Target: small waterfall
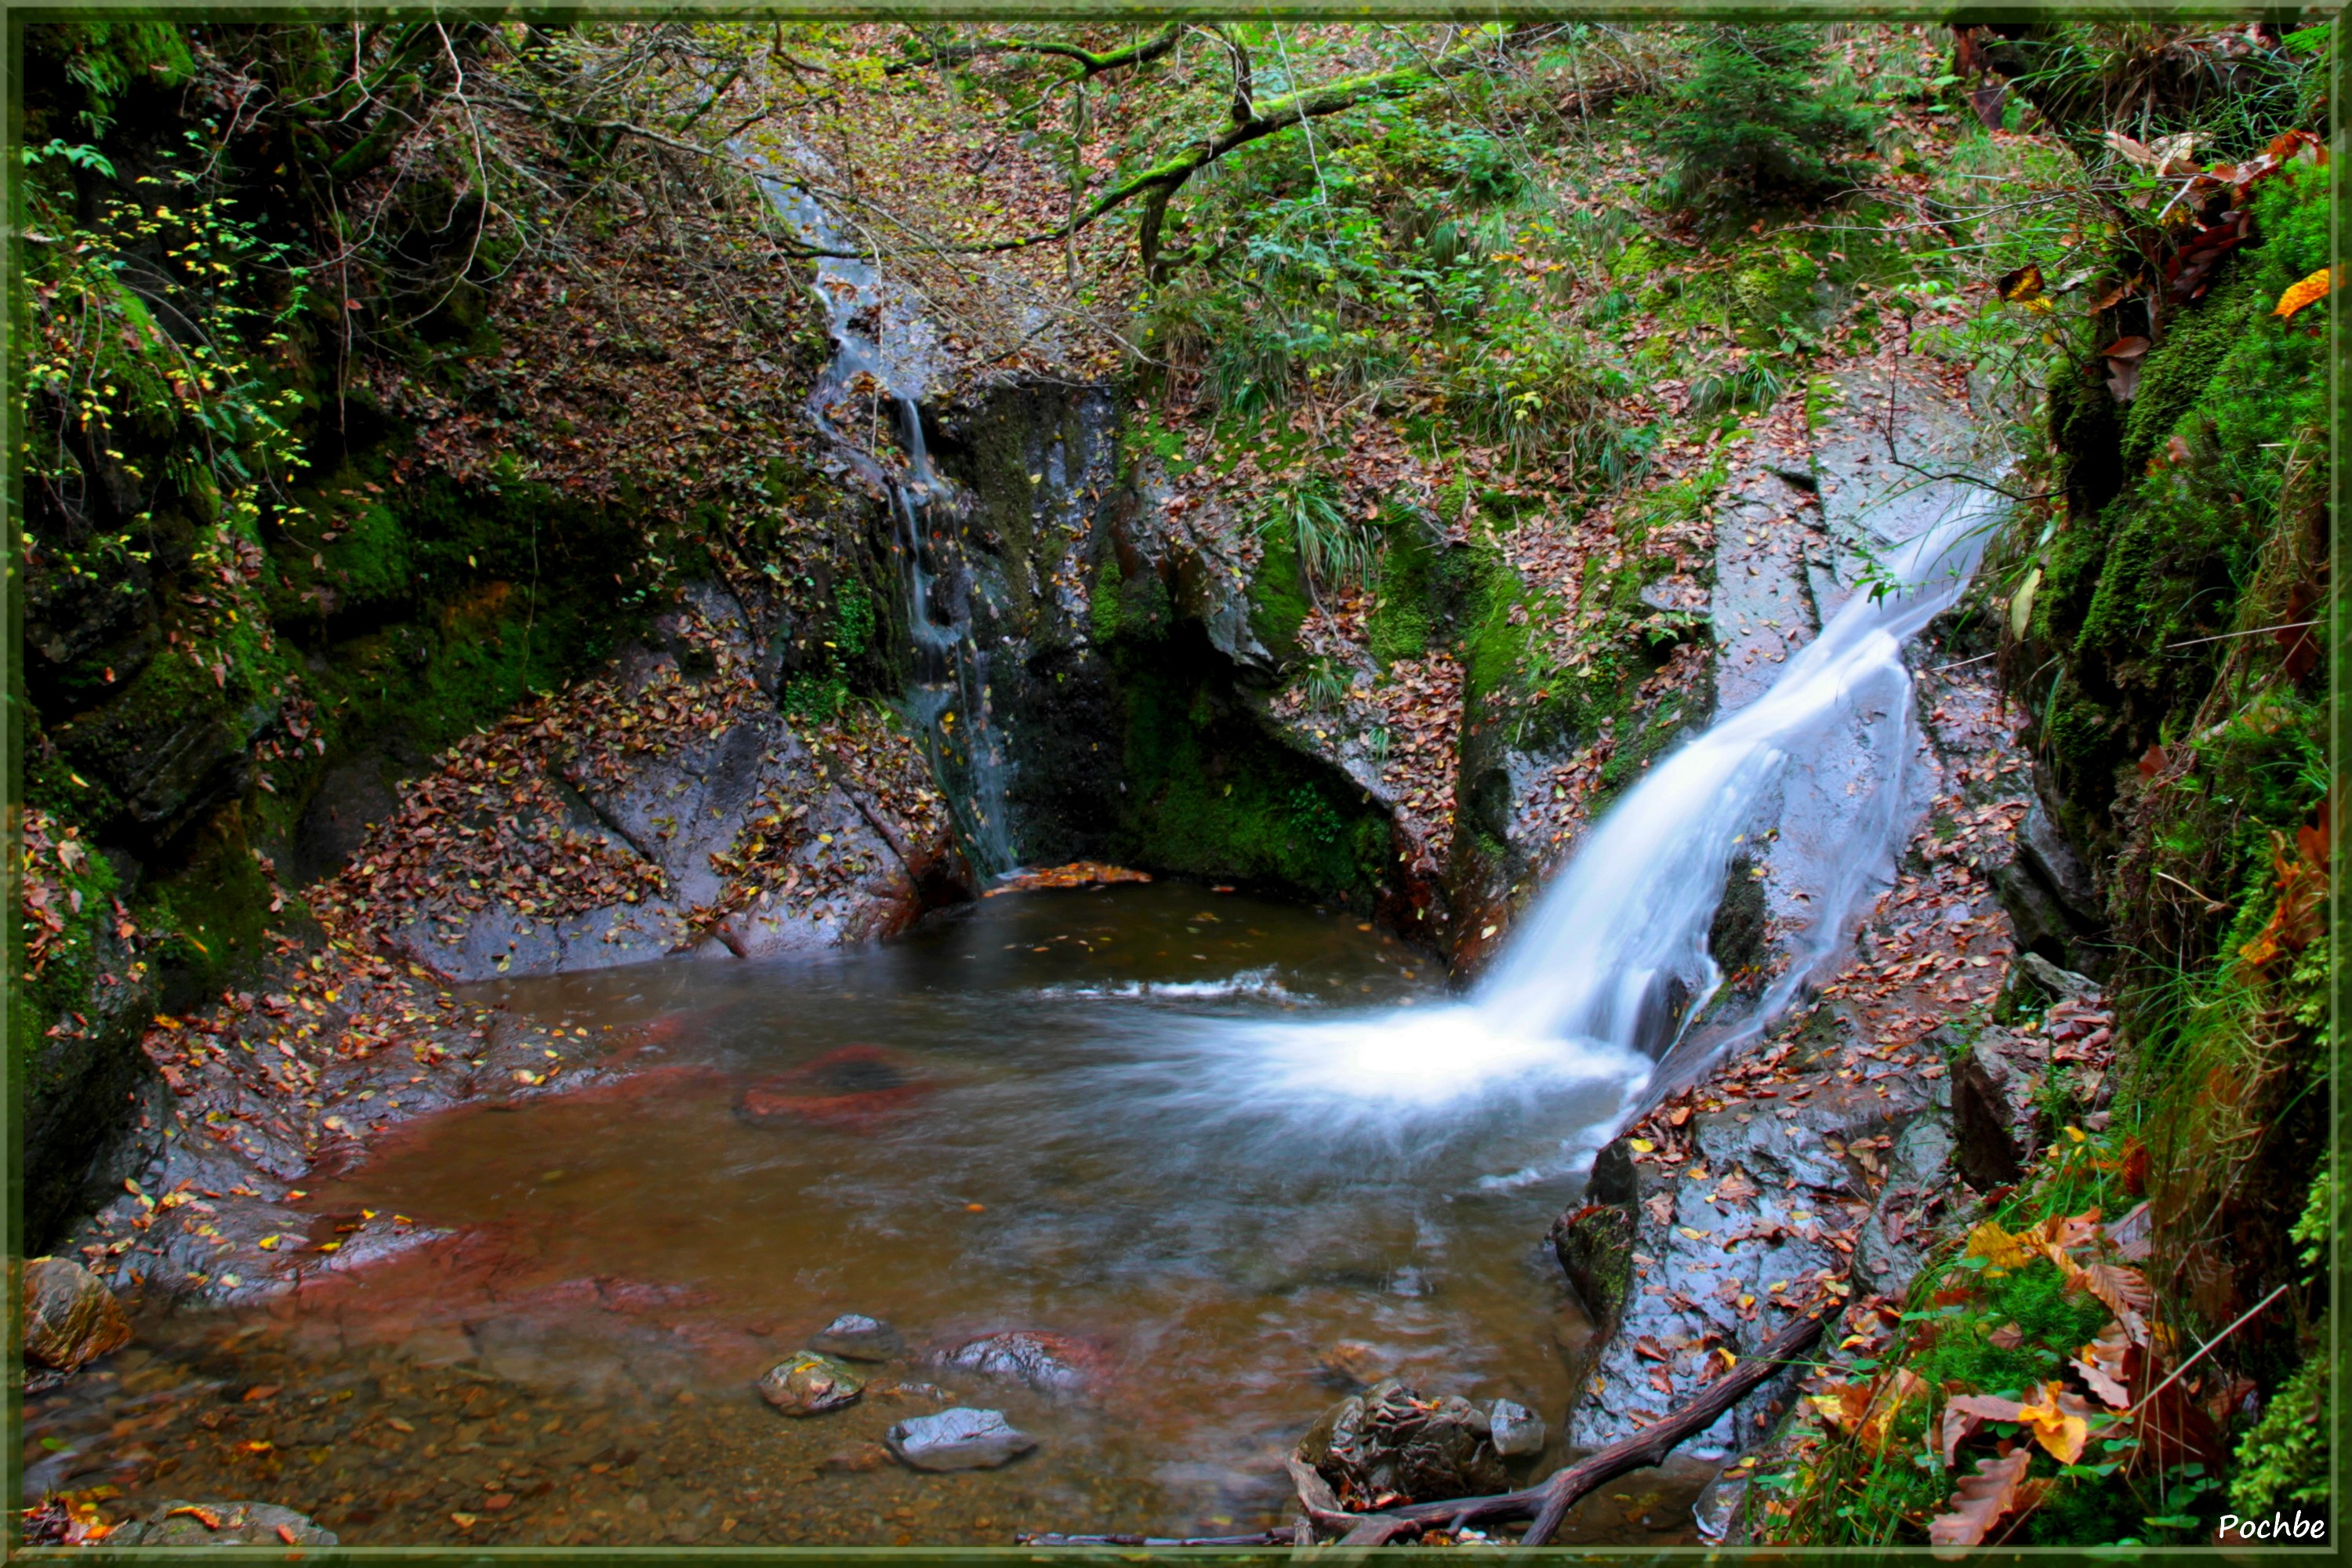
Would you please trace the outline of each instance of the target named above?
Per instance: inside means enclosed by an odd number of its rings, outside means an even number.
[[[1916,812],[1917,732],[1903,644],[1957,600],[1972,573],[1995,514],[1992,497],[1972,490],[1940,521],[1880,556],[1887,591],[1853,593],[1766,692],[1655,765],[1595,824],[1512,940],[1500,964],[1463,1003],[1297,1025],[1257,1025],[1202,1037],[1201,1047],[1258,1084],[1255,1095],[1234,1097],[1335,1130],[1437,1138],[1475,1102],[1542,1097],[1577,1084],[1620,1087],[1620,1118],[1638,1109],[1663,1058],[1680,1042],[1713,1056],[1761,1031],[1818,965],[1838,952],[1867,890],[1888,884]],[[1787,961],[1756,1000],[1685,1041],[1723,983],[1707,942],[1734,858],[1748,847],[1769,860],[1772,940]],[[1590,1130],[1597,1140],[1614,1131],[1614,1120]]]
[[[973,580],[955,542],[931,524],[940,485],[929,457],[915,393],[921,388],[919,324],[907,317],[874,264],[829,257],[819,263],[815,288],[825,304],[834,354],[811,396],[810,417],[855,469],[887,498],[907,595],[914,675],[902,710],[919,732],[950,810],[961,847],[975,874],[987,880],[1011,871],[1019,864],[1011,835],[1007,799],[1010,768],[1002,731],[993,721],[988,657],[972,632]],[[803,238],[822,249],[849,249],[819,205],[801,188],[777,179],[761,182],[772,204]],[[862,404],[889,416],[906,459],[903,467],[881,458],[879,431],[845,429],[843,418]]]

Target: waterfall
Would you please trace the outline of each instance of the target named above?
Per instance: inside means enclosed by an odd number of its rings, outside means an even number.
[[[1724,979],[1706,944],[1734,858],[1746,847],[1768,861],[1773,944],[1786,960],[1751,1005],[1706,1022],[1703,1053],[1710,1058],[1762,1030],[1811,973],[1839,952],[1867,892],[1888,885],[1918,807],[1913,680],[1902,646],[1960,596],[1995,518],[1993,498],[1972,489],[1938,521],[1880,553],[1878,591],[1855,590],[1765,692],[1657,763],[1594,825],[1514,936],[1496,968],[1462,1002],[1442,1006],[1223,1031],[1202,1046],[1258,1082],[1261,1104],[1312,1104],[1324,1121],[1394,1132],[1426,1115],[1433,1129],[1479,1100],[1541,1095],[1570,1083],[1621,1085],[1621,1117],[1636,1110],[1663,1058],[1706,1015]]]
[[[825,306],[834,353],[811,395],[809,416],[853,468],[886,498],[892,515],[894,548],[906,590],[913,672],[901,709],[920,737],[950,809],[966,860],[983,880],[1017,867],[1006,803],[1011,768],[1002,731],[992,719],[988,653],[978,646],[972,631],[972,574],[963,569],[960,546],[931,521],[940,489],[929,456],[915,394],[921,389],[922,324],[907,313],[873,263],[829,257],[819,263],[814,288]],[[849,249],[819,204],[799,186],[770,178],[761,182],[769,200],[800,237],[819,249]],[[882,459],[875,436],[843,428],[843,416],[862,402],[888,415],[906,459],[903,466]]]

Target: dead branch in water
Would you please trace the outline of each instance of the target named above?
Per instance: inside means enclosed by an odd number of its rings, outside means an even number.
[[[1533,1517],[1521,1544],[1546,1543],[1569,1509],[1599,1486],[1628,1471],[1659,1465],[1679,1443],[1703,1430],[1819,1339],[1836,1302],[1824,1300],[1781,1329],[1755,1356],[1745,1359],[1693,1400],[1634,1436],[1596,1452],[1529,1488],[1501,1494],[1420,1503],[1372,1513],[1351,1514],[1341,1511],[1319,1476],[1297,1460],[1291,1467],[1307,1515],[1319,1526],[1345,1530],[1342,1545],[1381,1545],[1436,1524],[1455,1531],[1474,1522]],[[1294,1541],[1290,1531],[1272,1531],[1248,1536],[1186,1539],[1114,1535],[1024,1534],[1016,1544],[1142,1546],[1286,1544]]]

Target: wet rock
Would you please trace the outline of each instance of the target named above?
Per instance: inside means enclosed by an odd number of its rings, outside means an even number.
[[[755,1126],[816,1125],[853,1131],[866,1131],[928,1095],[932,1087],[906,1058],[876,1045],[852,1045],[831,1051],[792,1071],[760,1080],[747,1089],[737,1100],[737,1115]]]
[[[2016,1182],[2042,1142],[2036,1101],[2046,1067],[2041,1047],[2029,1037],[1997,1028],[1987,1028],[1976,1036],[1953,1074],[1951,1096],[1957,1142],[1955,1163],[1962,1176],[1980,1192]]]
[[[1744,1513],[1749,1485],[1748,1475],[1720,1475],[1701,1492],[1692,1510],[1694,1521],[1702,1540],[1712,1545],[1741,1544],[1745,1542]]]
[[[68,1373],[129,1342],[131,1328],[119,1302],[104,1283],[74,1260],[59,1258],[42,1258],[26,1263],[23,1279],[24,1352],[29,1362]]]
[[[825,1457],[816,1467],[821,1473],[843,1474],[869,1472],[888,1467],[894,1460],[892,1450],[885,1444],[867,1441],[835,1452]]]
[[[1531,1410],[1510,1400],[1496,1399],[1487,1412],[1491,1441],[1497,1454],[1506,1459],[1535,1457],[1542,1452],[1548,1437],[1547,1423]]]
[[[2085,930],[2095,930],[2104,923],[2104,914],[2092,873],[2068,845],[2037,795],[2030,801],[2028,812],[2017,829],[2016,847],[2019,858],[2043,882],[2070,917]]]
[[[1931,1108],[1909,1122],[1895,1137],[1886,1157],[1887,1175],[1877,1202],[1857,1237],[1855,1263],[1875,1290],[1899,1299],[1926,1264],[1927,1257],[1955,1215],[1948,1207],[1958,1146],[1950,1115],[1940,1108]]]
[[[340,1537],[302,1514],[278,1505],[258,1501],[193,1502],[172,1499],[160,1504],[145,1520],[124,1526],[109,1536],[105,1544],[168,1547],[213,1546],[331,1546],[340,1544]]]
[[[1770,686],[1790,657],[1816,635],[1821,618],[1808,579],[1808,567],[1827,547],[1813,527],[1812,496],[1759,466],[1732,478],[1718,506],[1715,583],[1711,603],[1714,636],[1717,645],[1717,689],[1720,711],[1727,713],[1746,706]]]
[[[1084,1392],[1094,1384],[1102,1358],[1099,1348],[1072,1336],[1036,1331],[1012,1331],[973,1339],[935,1356],[934,1364],[990,1376],[1016,1379],[1043,1394],[1073,1394]]]
[[[1340,1341],[1329,1347],[1318,1359],[1318,1365],[1328,1377],[1348,1387],[1368,1387],[1393,1374],[1395,1370],[1389,1356],[1376,1346],[1359,1341]]]
[[[864,1388],[863,1379],[846,1363],[815,1352],[804,1351],[772,1368],[755,1384],[762,1398],[787,1416],[806,1417],[845,1407],[856,1401]]]
[[[2071,915],[2058,895],[2031,868],[2022,854],[2008,858],[1993,868],[1992,876],[1997,899],[2010,920],[2021,952],[2034,953],[2057,965],[2099,966],[2102,961],[2091,940],[2094,931]]]
[[[1297,1448],[1296,1457],[1321,1475],[1347,1505],[1360,1509],[1385,1500],[1430,1500],[1500,1491],[1509,1484],[1503,1462],[1493,1441],[1487,1415],[1457,1395],[1428,1399],[1392,1379],[1338,1403],[1314,1424]]]
[[[1002,1412],[987,1409],[958,1408],[901,1421],[889,1427],[884,1437],[891,1452],[908,1467],[920,1470],[947,1471],[1002,1467],[1037,1447],[1035,1438],[1012,1426]]]
[[[1562,1214],[1553,1224],[1548,1236],[1554,1253],[1592,1325],[1595,1340],[1605,1340],[1616,1331],[1631,1288],[1636,1221],[1631,1207],[1596,1202]]]
[[[1630,1288],[1615,1334],[1602,1345],[1580,1399],[1570,1408],[1565,1439],[1574,1448],[1597,1449],[1633,1436],[1650,1421],[1689,1402],[1722,1370],[1722,1354],[1752,1355],[1828,1278],[1845,1274],[1849,1262],[1832,1239],[1857,1231],[1877,1194],[1843,1151],[1864,1140],[1895,1133],[1933,1102],[1929,1085],[1900,1072],[1846,1079],[1816,1074],[1774,1083],[1775,1099],[1731,1099],[1721,1111],[1700,1112],[1687,1124],[1691,1155],[1636,1206]],[[1693,1458],[1719,1458],[1758,1435],[1791,1398],[1792,1372],[1769,1380],[1688,1446]]]
[[[863,1314],[848,1313],[836,1317],[807,1342],[811,1350],[851,1361],[883,1363],[902,1354],[905,1343],[898,1331],[882,1321]]]

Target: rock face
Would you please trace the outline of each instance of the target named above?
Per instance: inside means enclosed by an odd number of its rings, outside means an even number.
[[[1493,1437],[1489,1415],[1457,1395],[1426,1400],[1403,1384],[1391,1379],[1339,1402],[1322,1415],[1297,1446],[1297,1458],[1322,1475],[1345,1504],[1360,1509],[1386,1500],[1430,1500],[1500,1491],[1509,1481]],[[1516,1441],[1525,1442],[1524,1430],[1515,1433]]]
[[[26,1263],[23,1276],[24,1349],[27,1360],[54,1370],[69,1372],[129,1342],[131,1328],[119,1302],[104,1284],[75,1260],[45,1257]]]
[[[945,808],[914,742],[884,723],[853,734],[831,725],[788,723],[762,679],[773,664],[751,613],[723,589],[703,587],[658,621],[656,644],[621,659],[604,680],[583,684],[456,749],[439,772],[409,785],[394,816],[370,837],[335,888],[341,907],[360,915],[387,947],[455,982],[599,968],[690,952],[752,957],[861,941],[901,931],[929,907],[970,894]]]
[[[1037,1439],[1012,1426],[1001,1412],[987,1409],[956,1408],[897,1423],[884,1436],[888,1447],[905,1465],[919,1470],[947,1471],[998,1468],[1035,1448]]]
[[[339,1546],[341,1538],[300,1513],[275,1504],[253,1501],[195,1503],[173,1499],[159,1505],[144,1521],[127,1525],[110,1534],[104,1544],[164,1547],[218,1546]]]
[[[2090,873],[2064,840],[2037,796],[2018,829],[2013,855],[1994,871],[1994,881],[2002,907],[2015,928],[2020,948],[2053,966],[2105,973],[2107,955],[2099,942],[2105,931],[2103,913]]]
[[[1952,1106],[1958,1142],[1956,1159],[1960,1173],[1981,1191],[2016,1182],[2044,1140],[2036,1101],[2048,1068],[2047,1046],[2031,1037],[1989,1026],[1973,1040],[1953,1076]]]
[[[1623,1269],[1631,1286],[1611,1335],[1600,1348],[1587,1394],[1571,1409],[1566,1438],[1575,1447],[1598,1448],[1636,1434],[1644,1423],[1691,1401],[1722,1365],[1721,1353],[1750,1355],[1787,1321],[1787,1310],[1820,1281],[1846,1272],[1846,1257],[1830,1241],[1830,1234],[1861,1225],[1872,1212],[1872,1193],[1857,1166],[1880,1158],[1870,1142],[1896,1136],[1934,1103],[1929,1086],[1889,1072],[1851,1080],[1825,1073],[1797,1078],[1760,1113],[1754,1110],[1702,1112],[1689,1121],[1690,1158],[1636,1198],[1623,1254],[1593,1266]],[[1693,1457],[1720,1456],[1757,1431],[1756,1420],[1786,1396],[1786,1377],[1769,1381],[1689,1445]]]
[[[1071,1336],[1035,1331],[1012,1331],[971,1340],[934,1356],[934,1364],[989,1376],[1014,1379],[1041,1393],[1067,1394],[1086,1392],[1095,1384],[1103,1357],[1099,1347]]]
[[[846,1407],[860,1398],[865,1380],[846,1363],[814,1351],[803,1351],[765,1373],[755,1385],[763,1399],[788,1417],[807,1417]]]
[[[897,1330],[884,1321],[861,1314],[848,1313],[838,1316],[808,1341],[809,1349],[845,1360],[877,1363],[890,1361],[904,1352],[904,1341]]]

